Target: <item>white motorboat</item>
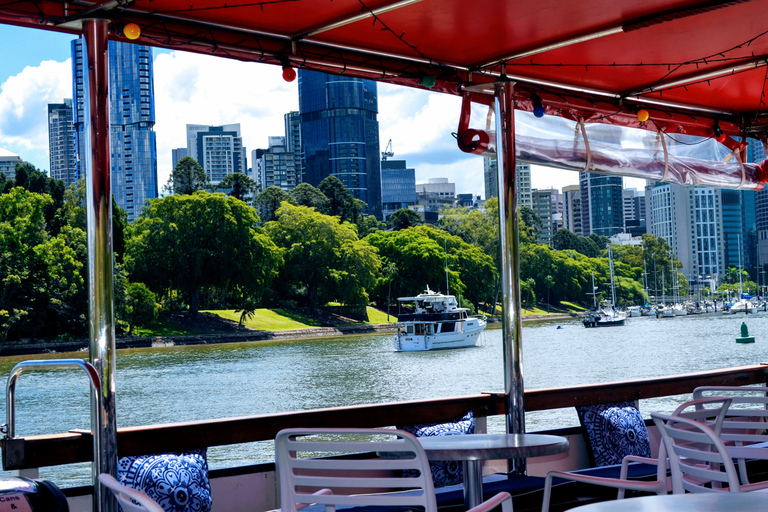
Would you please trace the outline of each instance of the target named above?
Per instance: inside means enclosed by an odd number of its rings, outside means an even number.
[[[636,305],[637,306],[631,306],[627,309],[629,317],[638,317],[642,316],[642,312],[641,307]]]
[[[432,292],[428,286],[425,292],[414,297],[398,297],[399,305],[410,305],[414,308],[412,313],[401,313],[398,318],[397,331],[394,337],[394,351],[422,351],[471,347],[475,346],[480,335],[487,325],[485,319],[469,316],[468,309],[459,307],[455,296]]]
[[[743,313],[744,314],[755,314],[757,311],[757,307],[753,304],[746,300],[742,299],[737,301],[728,309],[726,313],[731,314]]]
[[[588,311],[583,321],[585,327],[600,327],[623,326],[627,317],[625,312],[615,309],[611,305],[604,302],[598,308]]]

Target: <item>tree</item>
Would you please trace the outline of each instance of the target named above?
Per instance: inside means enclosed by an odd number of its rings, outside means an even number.
[[[199,191],[191,195],[177,195],[151,200],[130,228],[126,256],[126,265],[133,282],[142,282],[159,295],[174,290],[180,291],[189,304],[189,316],[197,316],[201,290],[212,288],[227,289],[237,293],[236,301],[241,304],[259,297],[277,274],[282,261],[281,251],[257,225],[259,220],[252,208],[236,198]]]
[[[295,205],[315,208],[319,213],[325,213],[328,206],[328,198],[317,188],[308,183],[301,183],[289,192]]]
[[[39,170],[31,164],[25,162],[17,164],[15,170],[16,181],[8,181],[7,193],[14,186],[20,187],[31,192],[39,194],[48,194],[53,201],[45,207],[44,213],[46,225],[46,229],[51,236],[56,236],[65,222],[58,215],[64,201],[65,190],[64,181],[47,177],[45,173]]]
[[[403,208],[396,211],[389,216],[389,223],[393,230],[397,231],[424,224],[421,217],[418,213],[413,210],[407,208]]]
[[[389,262],[384,269],[387,276],[388,286],[387,311],[387,321],[390,322],[390,316],[391,292],[391,286],[392,280],[394,276],[397,272],[397,266],[393,262]]]
[[[126,293],[126,320],[129,325],[129,335],[132,334],[134,326],[149,326],[157,319],[157,309],[156,296],[144,283],[130,283],[127,288]]]
[[[365,237],[369,234],[374,232],[378,230],[384,230],[386,227],[386,223],[378,221],[375,216],[371,215],[361,215],[358,220],[357,224],[358,235],[361,239]]]
[[[275,220],[275,214],[283,202],[292,203],[292,197],[278,186],[271,186],[259,193],[254,201],[254,205],[263,224]]]
[[[332,299],[338,299],[347,304],[367,304],[369,290],[374,284],[382,262],[375,248],[365,241],[359,240],[353,227],[337,218],[319,213],[308,207],[291,205],[285,201],[276,213],[276,220],[266,224],[265,229],[278,246],[283,247],[285,262],[281,280],[298,284],[305,288],[310,312],[316,315],[318,306]]]
[[[231,189],[227,194],[239,200],[244,201],[251,197],[256,190],[256,184],[254,180],[244,174],[235,172],[237,173],[228,174],[219,184],[219,188],[227,189]]]
[[[209,179],[206,172],[194,158],[187,156],[179,160],[179,161],[172,171],[165,189],[175,195],[188,195],[200,190],[204,190],[209,184]]]
[[[342,222],[347,221],[355,222],[358,214],[363,210],[365,204],[361,201],[357,204],[355,199],[344,184],[335,176],[329,175],[320,183],[318,189],[328,198],[327,208],[325,212],[328,215],[340,217]]]
[[[545,278],[544,283],[547,289],[547,312],[551,311],[550,310],[550,292],[555,283],[553,278],[549,273]]]
[[[527,227],[532,229],[532,233],[534,240],[539,236],[543,228],[543,224],[541,218],[533,209],[527,206],[520,206],[518,210],[521,222],[525,224]]]

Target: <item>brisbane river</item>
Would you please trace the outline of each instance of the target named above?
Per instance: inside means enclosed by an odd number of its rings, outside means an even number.
[[[118,426],[122,427],[241,416],[360,404],[421,399],[503,391],[502,330],[493,325],[482,334],[478,348],[416,353],[394,353],[390,333],[370,335],[251,343],[122,350],[118,352],[116,380]],[[768,362],[768,312],[749,316],[712,314],[664,319],[650,317],[630,318],[624,327],[585,329],[578,320],[526,322],[523,329],[524,384],[526,389],[557,387],[676,374]],[[90,428],[87,379],[80,372],[62,370],[24,373],[17,388],[17,434],[26,435],[65,432],[73,428]],[[233,467],[274,460],[271,442],[209,448],[208,457],[211,468]],[[527,414],[526,429],[532,431],[579,424],[573,408]],[[89,483],[89,463],[41,469],[41,475],[64,487]],[[640,410],[647,418],[651,411],[672,411],[678,399],[641,401]],[[6,376],[17,361],[41,357],[0,357],[0,373]],[[736,344],[742,321],[746,322],[757,343]],[[503,418],[489,420],[490,431],[503,431]],[[52,355],[51,357],[85,357],[81,354]]]

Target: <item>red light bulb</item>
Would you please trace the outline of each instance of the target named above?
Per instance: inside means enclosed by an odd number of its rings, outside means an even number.
[[[295,80],[297,76],[296,70],[290,66],[287,66],[283,67],[282,75],[283,79],[287,82],[291,82]]]
[[[726,138],[726,135],[722,133],[721,134],[715,137],[715,140],[720,143],[721,143],[725,142]]]

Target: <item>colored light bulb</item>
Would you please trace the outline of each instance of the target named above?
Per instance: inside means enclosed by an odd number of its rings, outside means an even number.
[[[421,83],[424,87],[429,88],[433,88],[436,84],[436,77],[429,75],[424,75],[422,79],[421,78]]]
[[[282,76],[285,81],[290,82],[294,81],[296,79],[297,75],[296,70],[290,66],[285,66],[284,68],[283,66]]]
[[[133,23],[129,23],[124,26],[123,31],[124,36],[130,40],[134,40],[139,38],[141,34],[141,29],[137,24]]]
[[[640,122],[644,122],[648,120],[650,116],[648,111],[644,109],[640,109],[637,113],[637,117]]]

